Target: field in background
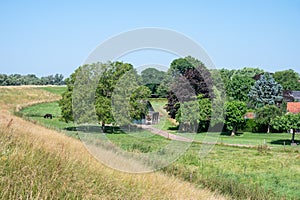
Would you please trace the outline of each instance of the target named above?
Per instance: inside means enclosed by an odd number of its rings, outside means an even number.
[[[200,158],[199,155],[204,155],[202,149],[207,146],[194,143],[188,151],[174,163],[166,168],[162,169],[165,173],[182,178],[183,180],[192,182],[200,187],[208,187],[212,190],[220,191],[225,194],[237,199],[245,199],[249,198],[256,199],[297,199],[300,195],[299,186],[300,188],[300,164],[299,147],[285,147],[278,142],[282,140],[290,140],[290,134],[262,134],[244,133],[233,138],[223,133],[217,141],[221,143],[240,144],[248,144],[255,145],[255,148],[231,147],[216,144],[206,157]],[[133,137],[123,133],[117,134],[107,134],[107,136],[113,143],[125,150],[143,153],[151,151],[155,151],[168,140],[158,136],[153,136],[146,139]],[[41,104],[26,108],[22,112],[27,116],[40,110],[44,112],[60,112],[56,103],[50,104]],[[69,124],[57,124],[62,122],[46,119],[39,116],[39,123],[46,125],[49,123],[55,127],[57,125],[65,128],[73,126]],[[164,115],[161,118],[161,123],[155,126],[162,129],[167,130],[175,125]],[[151,102],[155,110],[163,112],[162,108],[165,103],[164,99]],[[195,139],[202,141],[205,135],[203,132],[195,136]],[[209,133],[208,137],[219,137],[215,133]],[[173,132],[175,130],[168,130]]]
[[[200,189],[195,187],[191,184],[159,173],[143,174],[136,175],[118,172],[102,165],[91,156],[79,140],[65,136],[62,134],[17,117],[12,114],[18,108],[20,109],[33,104],[54,100],[58,100],[60,97],[39,88],[21,87],[0,87],[0,104],[1,108],[0,119],[0,199],[51,199],[55,198],[64,199],[169,199],[225,199],[216,195],[205,189]]]

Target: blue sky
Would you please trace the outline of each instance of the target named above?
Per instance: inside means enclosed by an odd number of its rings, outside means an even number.
[[[177,31],[193,39],[203,47],[218,68],[226,68],[259,67],[269,71],[283,70],[290,68],[300,72],[300,1],[293,0],[271,1],[264,0],[242,1],[187,1],[118,1],[31,1],[15,1],[3,0],[0,4],[0,23],[1,29],[0,46],[0,73],[17,73],[24,74],[33,73],[41,76],[58,73],[68,76],[80,65],[94,48],[107,39],[122,32],[145,27],[156,27],[165,28]],[[143,56],[129,56],[126,61],[133,63],[136,67],[144,63],[150,62],[168,65],[175,56],[169,55],[161,55],[151,54]]]

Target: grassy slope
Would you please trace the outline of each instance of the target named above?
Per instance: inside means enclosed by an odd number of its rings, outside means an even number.
[[[226,194],[229,194],[236,198],[272,199],[283,197],[290,199],[297,198],[300,194],[298,189],[300,185],[298,181],[300,178],[300,166],[299,147],[293,148],[288,148],[284,151],[283,146],[273,144],[279,148],[269,150],[262,146],[256,149],[216,146],[212,150],[209,154],[202,159],[198,157],[202,147],[200,144],[193,144],[191,149],[175,163],[163,170],[168,173],[196,183],[198,185],[204,185],[213,189],[220,190]],[[148,148],[157,149],[157,143],[164,145],[165,140],[160,137],[152,138],[148,138],[145,140],[139,140],[130,137],[124,134],[108,134],[109,139],[124,149],[128,150],[132,150],[132,144],[141,144],[136,146],[143,152]],[[245,133],[239,136],[231,137],[222,134],[219,139],[224,142],[232,143],[253,144],[262,144],[265,138],[268,145],[271,141],[275,142],[281,139],[290,138],[290,134],[259,134]],[[160,127],[170,126],[172,122],[162,117]],[[153,107],[157,110],[165,103],[162,101],[152,102]],[[196,139],[202,140],[205,134],[197,134]],[[213,138],[217,133],[212,133]]]
[[[19,108],[32,103],[36,103],[53,99],[57,99],[60,97],[47,93],[41,89],[23,88],[0,88],[0,92],[1,96],[0,101],[1,108],[0,119],[0,142],[0,198],[5,199],[31,199],[36,198],[40,199],[65,198],[72,199],[76,198],[105,199],[212,199],[219,198],[207,190],[196,188],[189,183],[180,181],[174,178],[165,176],[160,173],[142,174],[137,175],[118,172],[106,167],[102,165],[91,156],[80,141],[63,135],[53,130],[48,129],[24,120],[18,117],[13,116],[9,110],[13,111],[18,104],[22,104]]]

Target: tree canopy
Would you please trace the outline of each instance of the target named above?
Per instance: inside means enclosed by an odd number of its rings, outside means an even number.
[[[288,70],[280,71],[275,72],[273,76],[275,80],[276,81],[280,84],[281,84],[284,90],[300,90],[300,81],[299,83],[300,78],[298,73],[291,69]]]
[[[279,102],[281,102],[283,98],[282,95],[282,86],[276,82],[273,78],[271,74],[267,73],[266,73],[260,77],[251,88],[248,95],[250,100],[250,103],[256,108],[262,107],[266,105],[274,105]]]
[[[245,102],[237,101],[232,101],[230,102],[226,102],[225,104],[225,108],[226,116],[225,123],[227,127],[227,129],[231,131],[231,136],[235,136],[237,129],[240,126],[245,122],[244,116],[247,110],[247,108]]]
[[[145,104],[142,103],[144,99],[148,97],[150,93],[149,89],[141,84],[141,79],[131,64],[120,62],[110,62],[106,63],[96,63],[79,67],[66,81],[68,90],[63,95],[59,103],[62,110],[62,117],[66,122],[74,120],[74,116],[80,116],[80,123],[88,123],[87,119],[93,119],[93,115],[97,116],[96,120],[102,122],[103,127],[105,123],[116,123],[119,125],[128,125],[132,119],[139,119],[142,115],[146,115],[148,111]],[[76,105],[76,111],[73,107],[74,102],[81,105]],[[122,117],[120,117],[124,112],[128,112]],[[78,92],[74,93],[74,88],[76,88]],[[93,105],[95,108],[95,114],[93,111]]]
[[[0,74],[0,86],[19,85],[63,85],[65,84],[63,75],[61,74],[59,74],[51,75],[39,78],[34,74],[29,74],[25,75],[15,74],[8,75],[4,74]]]
[[[166,72],[157,70],[158,69],[152,68],[147,68],[141,72],[142,81],[143,85],[144,85],[149,88],[152,94],[157,94],[157,89],[160,84],[161,84],[165,77]]]

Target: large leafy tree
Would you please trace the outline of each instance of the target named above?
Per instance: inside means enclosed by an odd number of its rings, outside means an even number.
[[[209,72],[206,68],[201,65],[196,68],[188,61],[183,58],[180,58],[173,61],[169,70],[171,71],[169,78],[171,79],[167,98],[168,98],[168,103],[166,108],[170,116],[175,119],[176,114],[179,108],[181,103],[192,100],[195,100],[198,95],[202,94],[204,98],[211,98],[212,90],[212,80]]]
[[[183,123],[184,127],[187,125],[187,120],[194,118],[198,120],[192,120],[192,123],[189,124],[190,127],[195,127],[195,123],[203,122],[199,116],[199,113],[192,112],[185,116],[182,115],[182,111],[179,112],[181,105],[184,105],[184,110],[190,110],[187,109],[196,105],[192,102],[197,102],[197,96],[201,95],[202,98],[210,100],[212,97],[212,86],[213,84],[209,70],[205,67],[203,63],[196,59],[191,57],[183,58],[175,59],[171,64],[168,74],[169,81],[168,82],[169,87],[168,94],[168,104],[166,105],[166,109],[171,117],[172,118],[176,119],[176,115],[180,123]],[[192,114],[196,115],[193,117],[189,116]],[[186,130],[191,128],[185,128]],[[179,120],[179,115],[180,117],[181,120]],[[196,107],[199,108],[199,106]]]
[[[249,98],[248,99],[248,94],[252,86],[254,85],[255,81],[254,79],[247,76],[235,75],[231,78],[230,82],[229,80],[225,86],[227,93],[227,97],[232,100],[242,101],[247,102]]]
[[[93,116],[97,116],[97,121],[101,121],[103,126],[107,123],[116,122],[112,112],[112,107],[117,105],[112,105],[112,96],[115,95],[121,100],[129,97],[129,104],[132,106],[126,111],[129,111],[129,115],[134,118],[141,115],[141,113],[145,114],[146,110],[144,106],[140,104],[140,100],[146,97],[151,92],[145,86],[140,86],[141,82],[137,73],[130,64],[121,62],[106,63],[96,63],[79,67],[70,77],[66,79],[67,86],[67,90],[63,95],[59,103],[62,110],[62,118],[66,121],[74,121],[73,115],[78,116],[80,124],[90,122],[89,120],[94,119]],[[131,78],[138,78],[135,80],[127,81],[125,86],[121,80],[127,80]],[[72,107],[72,103],[77,102],[76,110]],[[124,91],[130,92],[123,96]],[[76,91],[74,94],[74,89],[76,86]],[[115,88],[118,84],[118,89]]]
[[[250,101],[251,104],[256,108],[262,107],[266,105],[274,105],[282,101],[282,86],[276,82],[273,78],[271,74],[267,73],[266,73],[260,77],[251,88],[248,94]]]
[[[198,123],[200,122],[200,118],[199,105],[197,101],[188,101],[181,104],[179,109],[177,113],[176,114],[176,119],[180,124],[180,131],[187,132],[197,132],[198,128]]]
[[[287,131],[292,130],[292,136],[291,143],[295,143],[295,135],[296,129],[299,129],[300,127],[300,115],[299,113],[297,114],[288,113],[288,114],[282,116],[278,116],[274,118],[271,122],[271,124],[274,129],[281,130],[285,130]]]
[[[181,104],[179,109],[176,115],[176,119],[180,124],[181,122],[181,131],[185,131],[196,132],[199,130],[203,130],[207,129],[211,116],[212,108],[212,103],[210,99],[208,98],[203,98],[203,94],[199,94],[201,95],[198,95],[197,100],[188,101]]]
[[[148,112],[147,107],[147,103],[146,98],[152,93],[148,88],[144,86],[140,86],[140,80],[138,75],[135,70],[130,70],[123,75],[119,80],[115,87],[112,97],[113,106],[112,107],[113,115],[114,119],[118,125],[122,126],[126,126],[130,125],[133,119],[142,119]]]
[[[299,83],[300,78],[298,73],[291,69],[287,70],[275,72],[273,76],[275,80],[276,81],[280,84],[282,85],[283,89],[288,90],[300,90],[300,81]]]
[[[260,124],[268,126],[267,127],[267,133],[270,133],[271,121],[276,117],[281,115],[282,113],[280,109],[277,106],[273,105],[267,105],[258,109],[257,108],[256,115],[256,119],[255,117],[256,122]]]
[[[233,101],[229,102],[226,102],[225,105],[225,110],[226,114],[225,123],[227,127],[227,129],[231,131],[231,136],[235,136],[237,130],[245,121],[244,116],[247,110],[247,108],[245,102],[237,101]]]

